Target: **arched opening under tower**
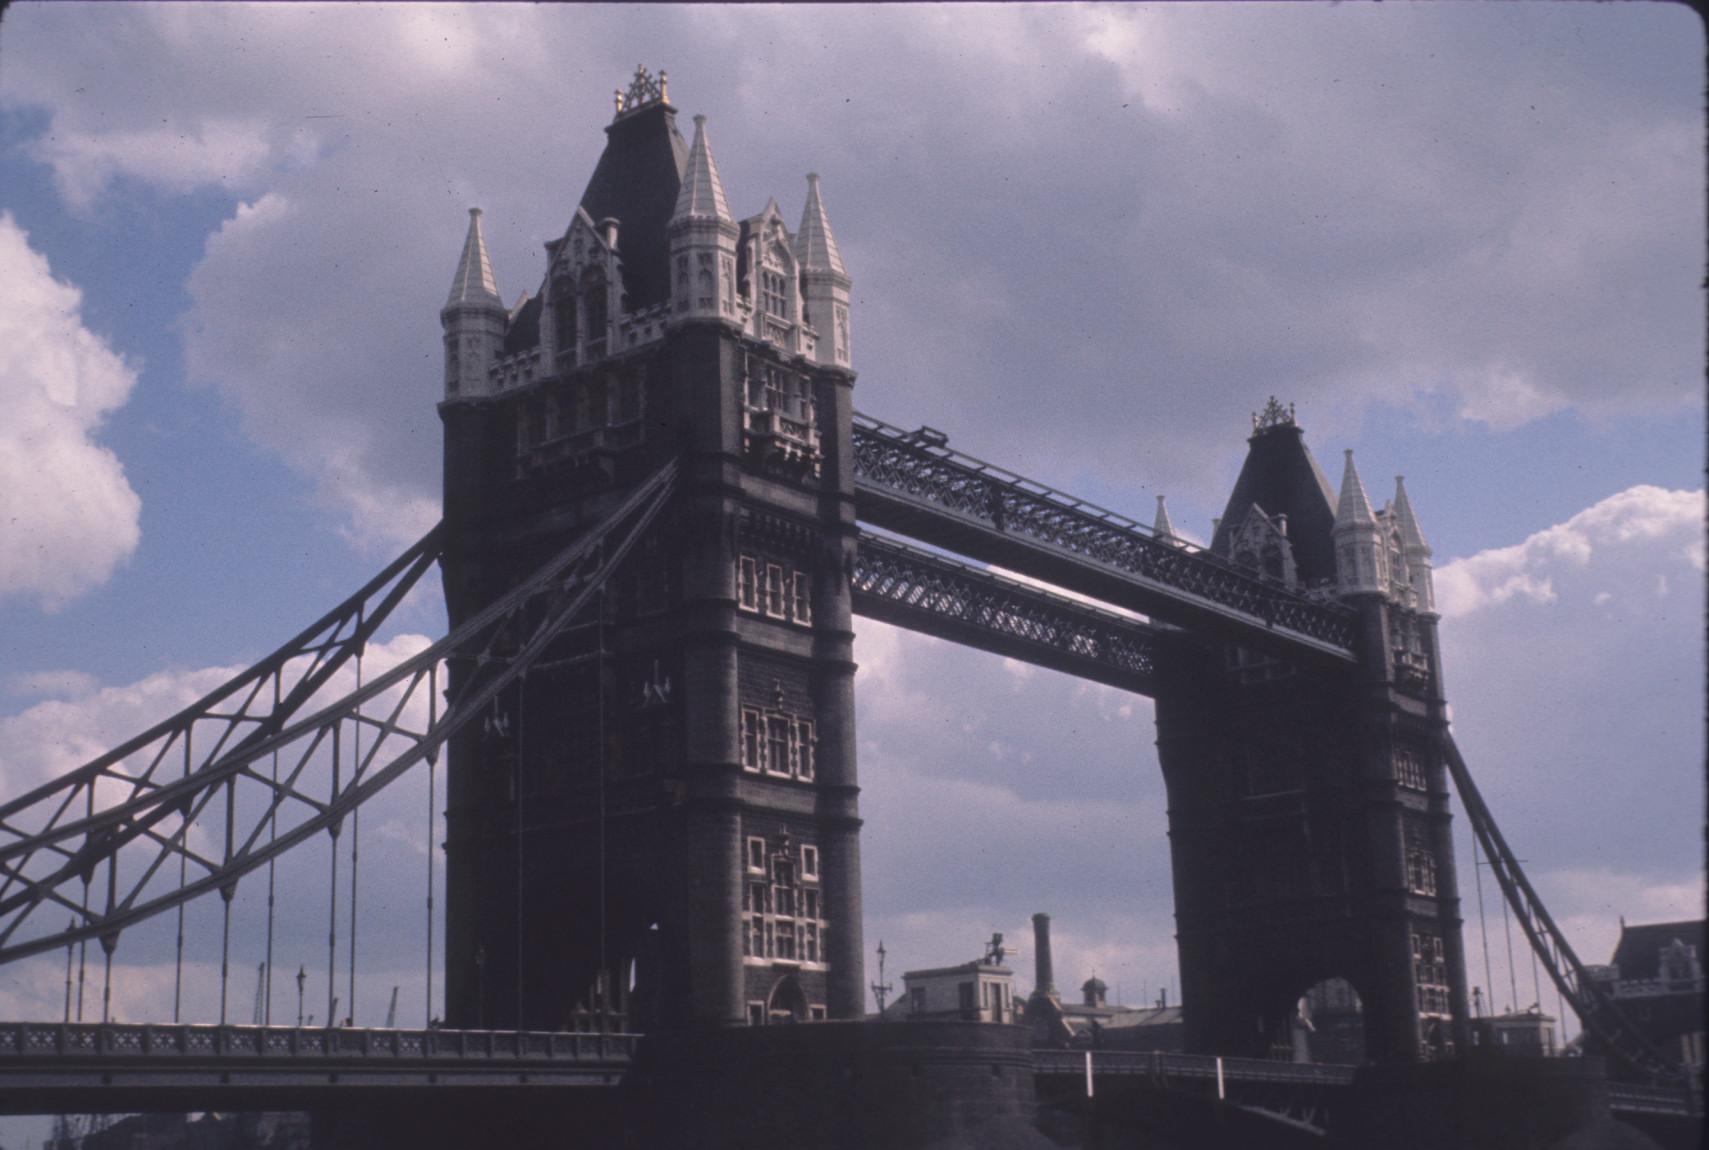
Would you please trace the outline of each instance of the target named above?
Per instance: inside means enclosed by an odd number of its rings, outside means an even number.
[[[1356,989],[1348,979],[1333,976],[1318,981],[1306,989],[1296,1002],[1295,1040],[1293,1046],[1294,1062],[1363,1064],[1367,1057],[1364,1006]]]

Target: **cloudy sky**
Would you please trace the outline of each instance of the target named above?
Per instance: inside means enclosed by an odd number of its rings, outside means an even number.
[[[1145,519],[1165,492],[1177,527],[1203,540],[1239,469],[1251,413],[1272,393],[1293,404],[1327,473],[1351,447],[1375,496],[1402,473],[1434,551],[1454,729],[1508,837],[1583,956],[1606,961],[1619,924],[1700,914],[1703,885],[1703,40],[1690,11],[1671,5],[1237,5],[753,8],[12,6],[0,31],[0,690],[0,788],[66,769],[193,698],[341,598],[437,517],[441,306],[472,206],[479,205],[505,298],[538,286],[544,241],[562,233],[601,148],[613,90],[640,63],[669,69],[673,104],[705,116],[732,210],[748,216],[774,197],[793,220],[815,170],[854,285],[858,407],[893,423],[942,427],[960,449]],[[1164,798],[1149,701],[863,622],[858,641],[867,945],[887,944],[889,972],[970,959],[994,929],[1021,945],[1018,982],[1031,986],[1029,914],[1054,914],[1059,985],[1096,973],[1134,1003],[1175,979]],[[379,1022],[391,984],[406,987],[400,1020],[420,1022],[425,788],[412,780],[366,823],[361,1021]],[[156,940],[120,949],[119,1016],[139,1019],[172,992],[171,956]],[[65,972],[46,959],[0,978],[0,1013],[58,1017]],[[324,991],[324,903],[293,906],[275,964],[311,966],[310,1006]],[[444,626],[434,595],[410,603],[375,660],[401,657]],[[234,951],[234,1014],[246,1017],[259,955],[252,928]],[[1483,984],[1468,837],[1459,834],[1473,981]],[[190,913],[194,963],[218,963],[216,911]],[[1493,891],[1486,890],[1498,1004],[1511,1001]],[[294,1012],[294,988],[278,979],[275,1015]],[[186,1009],[218,1011],[204,978]],[[309,890],[326,860],[291,864]],[[1518,1004],[1536,997],[1523,959]]]

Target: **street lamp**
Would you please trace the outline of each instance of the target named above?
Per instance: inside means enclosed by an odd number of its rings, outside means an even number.
[[[304,1016],[303,1012],[304,1002],[304,995],[307,977],[305,968],[300,965],[296,981],[298,989],[298,1001],[297,1026],[300,1030],[304,1024]]]
[[[878,981],[871,985],[878,1007],[879,1021],[885,1021],[884,1011],[886,999],[892,988],[891,984],[885,981],[884,971],[886,951],[881,939],[876,952],[879,960],[879,974]]]

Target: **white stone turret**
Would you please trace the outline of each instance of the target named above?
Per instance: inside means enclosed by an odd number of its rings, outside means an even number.
[[[1338,588],[1342,594],[1383,593],[1386,589],[1385,555],[1382,528],[1373,512],[1353,462],[1353,451],[1345,451],[1345,467],[1333,529],[1336,557]]]
[[[731,217],[705,129],[706,116],[694,116],[695,132],[669,228],[671,271],[671,313],[674,318],[715,318],[740,324],[736,291],[738,226]]]
[[[501,353],[509,315],[499,294],[481,227],[481,209],[471,207],[469,229],[451,289],[441,314],[445,351],[445,399],[479,398],[490,393],[489,369]]]
[[[1165,496],[1159,493],[1156,497],[1157,503],[1157,510],[1152,532],[1156,538],[1163,542],[1172,543],[1178,542],[1178,538],[1167,510]]]
[[[1393,515],[1399,532],[1413,600],[1411,605],[1420,612],[1434,614],[1433,579],[1431,565],[1432,552],[1420,529],[1405,488],[1403,476],[1396,476],[1396,491],[1393,503]]]
[[[817,333],[815,359],[819,364],[847,368],[853,366],[849,311],[851,280],[847,274],[821,199],[818,173],[808,173],[808,193],[801,224],[795,239],[800,260],[805,316]]]

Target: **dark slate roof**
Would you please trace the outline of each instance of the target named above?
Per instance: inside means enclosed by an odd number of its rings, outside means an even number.
[[[653,103],[630,115],[619,118],[605,129],[609,139],[579,203],[596,223],[609,216],[618,219],[618,250],[623,260],[624,286],[631,312],[667,300],[669,283],[668,225],[674,210],[688,156],[688,145],[675,126],[675,111],[669,104]]]
[[[1624,926],[1611,962],[1617,966],[1622,980],[1655,979],[1659,977],[1659,953],[1676,938],[1696,949],[1699,960],[1709,967],[1709,955],[1705,951],[1706,924],[1704,920]]]
[[[540,337],[541,296],[535,295],[527,301],[510,321],[505,334],[502,353],[507,356],[519,351],[538,346]]]
[[[1288,521],[1287,534],[1292,546],[1300,581],[1309,586],[1321,580],[1333,580],[1336,574],[1333,537],[1335,494],[1303,441],[1303,431],[1296,425],[1288,423],[1262,429],[1250,437],[1248,454],[1210,546],[1214,554],[1229,556],[1232,537],[1255,503],[1270,515],[1285,514]]]

